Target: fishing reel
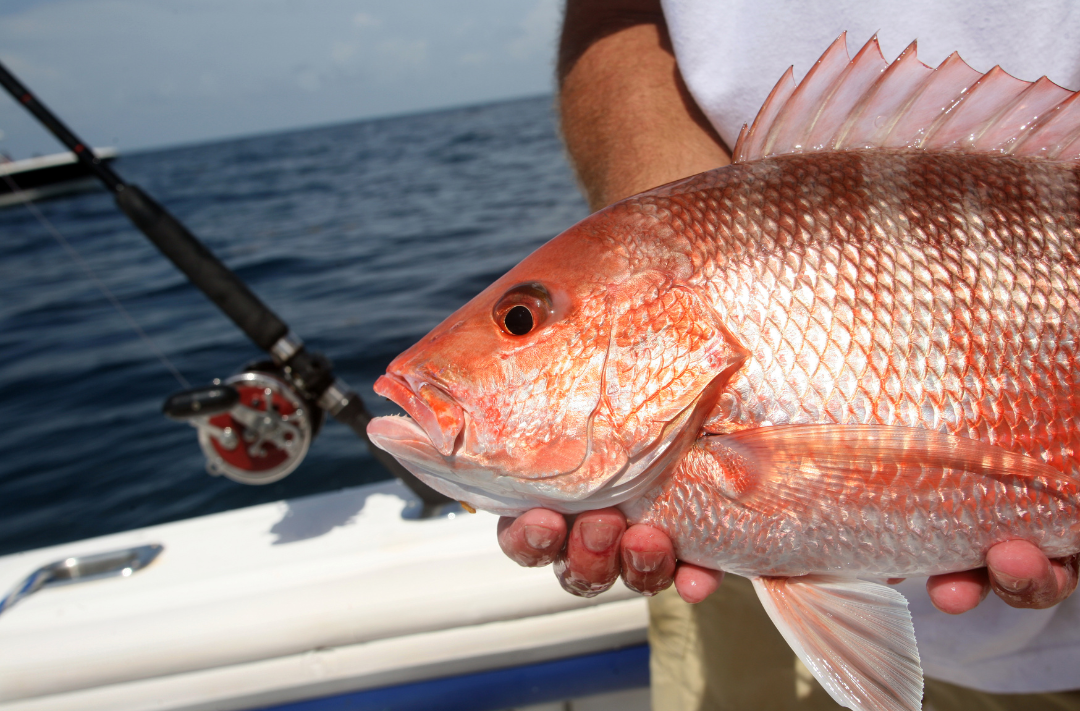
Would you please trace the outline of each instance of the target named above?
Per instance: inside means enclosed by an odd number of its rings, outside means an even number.
[[[163,407],[164,414],[174,420],[186,421],[197,429],[199,444],[206,458],[206,469],[212,475],[222,475],[239,483],[261,485],[278,481],[293,471],[304,458],[325,417],[321,408],[303,398],[288,382],[277,365],[268,361],[252,363],[223,381],[216,379],[211,386],[180,392],[169,397]]]

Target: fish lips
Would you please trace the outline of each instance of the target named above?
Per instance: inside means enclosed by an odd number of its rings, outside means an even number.
[[[402,466],[429,487],[453,500],[468,502],[472,507],[500,515],[517,516],[536,506],[534,497],[511,490],[492,490],[491,473],[457,457],[444,457],[434,449],[422,428],[411,417],[385,416],[371,420],[367,428],[368,435],[374,444],[394,456]]]
[[[422,430],[436,450],[444,456],[452,456],[457,446],[465,424],[464,412],[451,396],[441,389],[426,381],[409,379],[391,373],[380,377],[374,385],[375,392],[401,406]]]

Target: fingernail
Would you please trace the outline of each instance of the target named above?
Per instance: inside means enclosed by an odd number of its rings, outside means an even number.
[[[596,583],[590,582],[570,569],[565,557],[561,556],[555,560],[554,568],[557,578],[564,589],[572,594],[586,598],[591,598],[596,596],[610,588],[617,579],[617,575],[605,582]]]
[[[557,533],[551,529],[542,526],[534,525],[526,525],[524,528],[524,537],[529,546],[540,551],[546,551],[552,547],[556,541],[558,537]]]
[[[631,565],[635,570],[644,573],[650,573],[659,569],[665,560],[666,554],[662,551],[651,551],[647,552],[632,550],[628,551]]]
[[[1030,587],[1032,581],[1028,579],[1017,578],[1003,573],[995,572],[993,577],[999,586],[1012,593],[1019,593],[1023,592]]]
[[[603,553],[610,549],[616,542],[620,534],[619,528],[611,524],[596,522],[581,523],[581,535],[584,546],[593,553]]]

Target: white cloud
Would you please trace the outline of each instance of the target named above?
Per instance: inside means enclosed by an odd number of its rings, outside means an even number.
[[[410,40],[399,38],[390,38],[379,43],[378,48],[380,55],[391,62],[398,68],[420,68],[426,64],[428,48],[427,40],[420,39]]]
[[[469,52],[461,55],[458,59],[459,64],[467,66],[475,66],[483,64],[487,61],[489,55],[485,52],[477,51],[479,52]]]
[[[540,54],[549,55],[554,51],[561,15],[558,0],[537,0],[532,8],[519,24],[520,35],[508,43],[507,48],[513,57],[523,58]]]
[[[354,14],[352,20],[354,26],[361,28],[377,27],[382,24],[379,19],[367,13],[359,12]]]
[[[164,145],[496,100],[549,91],[560,0],[321,0],[317,3],[275,0],[17,0],[18,10],[0,0],[0,59],[89,143],[109,143],[117,136],[123,149]],[[13,102],[0,97],[0,126],[7,132],[3,147],[17,157],[56,150],[57,144]]]
[[[305,91],[310,92],[316,92],[322,88],[322,81],[320,76],[316,71],[309,69],[301,69],[296,76],[296,85]]]
[[[357,44],[349,42],[335,42],[332,48],[331,55],[337,64],[346,64],[353,58],[357,51]]]

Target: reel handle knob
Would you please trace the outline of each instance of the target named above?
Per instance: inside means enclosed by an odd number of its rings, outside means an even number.
[[[232,386],[227,384],[214,384],[214,385],[193,389],[172,394],[164,403],[162,409],[164,415],[171,419],[178,421],[186,421],[192,418],[210,416],[227,412],[240,402],[240,392]]]

